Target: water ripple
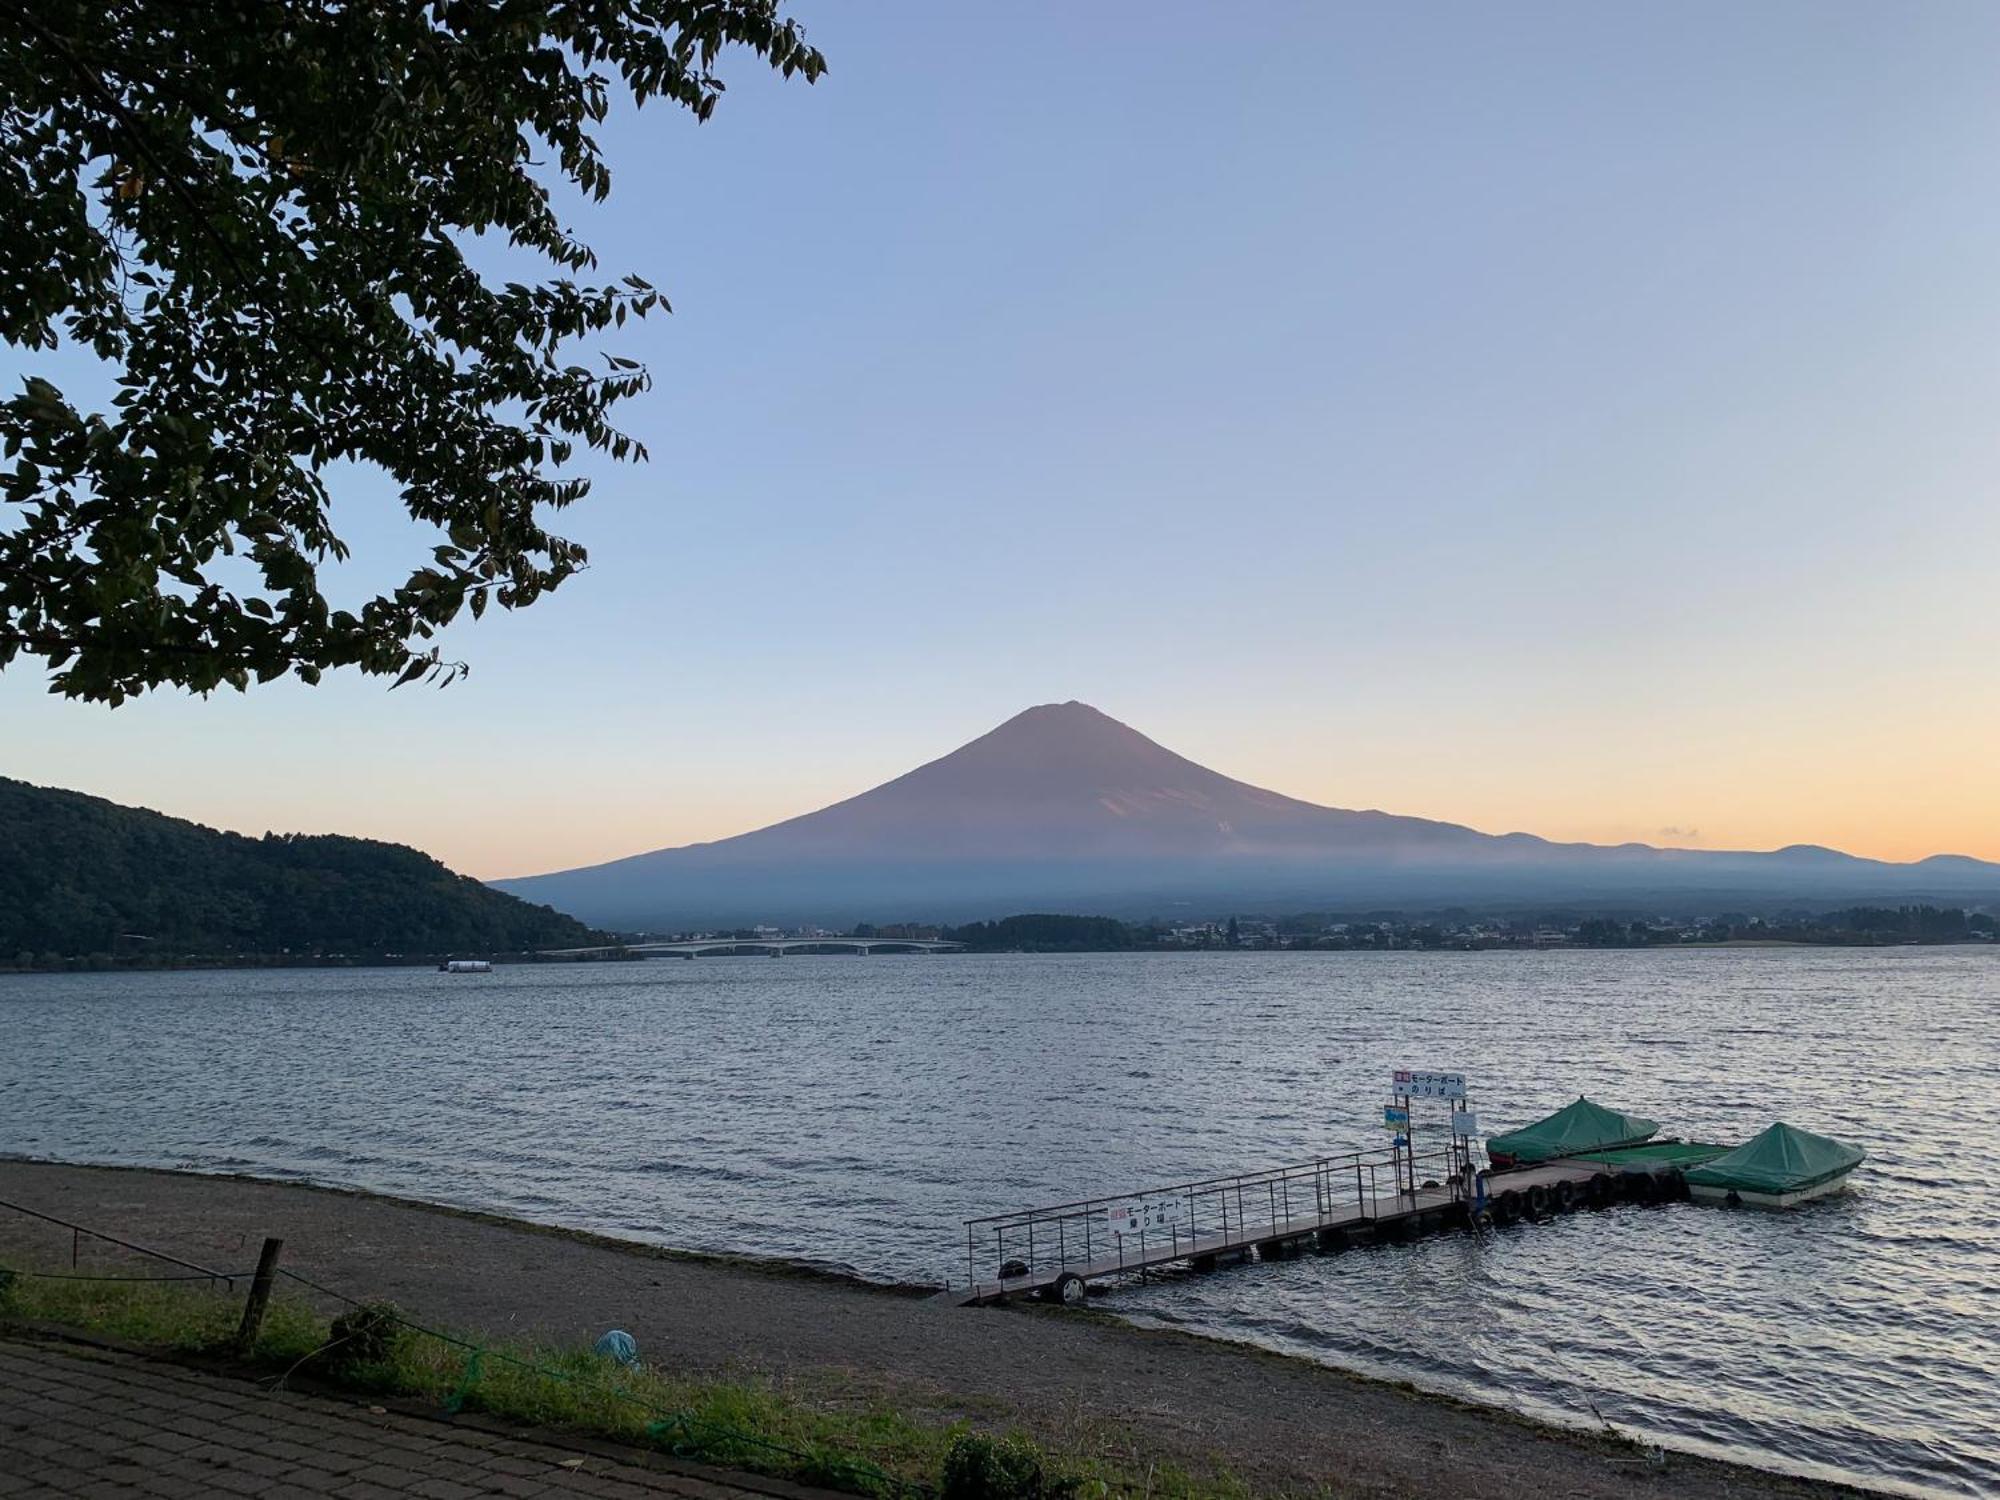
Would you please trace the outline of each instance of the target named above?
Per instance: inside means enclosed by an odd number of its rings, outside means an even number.
[[[1217,1275],[1168,1274],[1105,1299],[1111,1310],[1552,1416],[1815,1474],[1930,1495],[2000,1494],[2000,1227],[1986,1182],[2000,1153],[2000,953],[1938,949],[1471,955],[1244,954],[868,960],[838,957],[503,970],[477,979],[413,970],[0,977],[0,1152],[296,1178],[437,1199],[682,1246],[768,1253],[905,1281],[954,1273],[966,1215],[1376,1145],[1370,1122],[1392,1066],[1450,1066],[1471,1074],[1488,1123],[1516,1125],[1585,1092],[1702,1138],[1739,1139],[1778,1116],[1864,1143],[1871,1155],[1849,1195],[1788,1215],[1627,1206],[1499,1232],[1289,1259]]]

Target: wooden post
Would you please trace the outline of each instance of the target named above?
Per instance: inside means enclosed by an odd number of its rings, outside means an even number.
[[[276,1268],[284,1243],[282,1239],[267,1237],[264,1242],[235,1342],[235,1352],[238,1357],[248,1357],[253,1351],[266,1312]]]

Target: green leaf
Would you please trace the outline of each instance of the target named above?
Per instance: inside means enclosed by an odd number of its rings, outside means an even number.
[[[714,110],[722,85],[705,70],[730,46],[812,80],[825,64],[765,0],[678,0],[670,6],[518,3],[368,7],[365,26],[350,6],[205,6],[178,0],[123,0],[114,7],[22,7],[59,20],[64,47],[23,45],[0,28],[0,266],[0,330],[21,351],[51,351],[65,338],[97,351],[115,387],[105,411],[85,415],[37,368],[0,405],[1,498],[0,555],[0,666],[40,660],[61,692],[113,704],[158,685],[201,691],[352,667],[404,683],[431,671],[448,683],[464,672],[414,648],[460,606],[467,575],[507,579],[502,606],[534,602],[578,571],[581,553],[532,518],[587,497],[589,480],[552,473],[582,446],[643,462],[644,445],[612,423],[617,404],[645,387],[643,367],[614,351],[595,374],[570,356],[571,341],[668,305],[637,273],[588,286],[597,259],[555,217],[559,191],[606,195],[613,180],[592,132],[623,92],[668,98],[699,120]],[[321,571],[345,563],[346,474],[355,466],[378,470],[415,519],[450,539],[402,585],[347,611],[330,607]],[[547,281],[488,281],[465,247],[490,234],[556,268]],[[238,598],[239,572],[220,560],[246,551],[263,576],[263,597]],[[88,89],[75,76],[76,58],[100,59]]]

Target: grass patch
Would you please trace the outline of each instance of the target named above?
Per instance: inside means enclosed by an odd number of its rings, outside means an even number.
[[[1159,1500],[1239,1500],[1248,1488],[1227,1474],[1196,1475],[1174,1465],[1141,1463],[1083,1442],[1054,1453],[1019,1432],[978,1433],[967,1422],[921,1422],[886,1400],[842,1394],[818,1400],[769,1383],[703,1379],[652,1366],[625,1367],[585,1349],[442,1336],[382,1317],[327,1319],[304,1298],[282,1290],[273,1296],[249,1365],[279,1380],[299,1372],[358,1393],[405,1398],[527,1425],[603,1437],[704,1462],[890,1500],[934,1495],[943,1500],[1092,1500],[1115,1495],[1142,1495]],[[42,1321],[192,1358],[231,1355],[243,1298],[199,1284],[69,1280],[0,1271],[0,1321]]]
[[[205,1355],[224,1351],[233,1339],[243,1312],[242,1298],[185,1284],[51,1279],[29,1274],[0,1270],[0,1317],[53,1323],[158,1350]],[[274,1296],[268,1310],[257,1352],[260,1363],[297,1360],[308,1356],[325,1341],[326,1322],[300,1299]]]

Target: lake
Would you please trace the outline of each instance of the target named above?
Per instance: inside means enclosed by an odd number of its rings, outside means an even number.
[[[1238,1339],[1468,1397],[1782,1468],[1926,1494],[2000,1493],[2000,1223],[1993,1186],[2000,1150],[2000,950],[1934,949],[1452,954],[1267,953],[738,959],[512,968],[474,977],[405,969],[0,976],[0,1153],[270,1176],[373,1189],[682,1247],[753,1252],[843,1264],[873,1279],[964,1280],[964,1217],[1377,1146],[1388,1073],[1400,1065],[1464,1071],[1487,1129],[1511,1129],[1584,1093],[1695,1138],[1737,1142],[1777,1118],[1867,1147],[1851,1193],[1790,1214],[1631,1205],[1478,1236],[1462,1234],[1120,1287],[1096,1304],[1130,1318]]]

